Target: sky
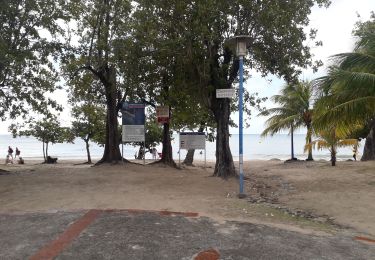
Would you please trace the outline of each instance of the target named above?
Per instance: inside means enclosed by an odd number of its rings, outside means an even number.
[[[315,59],[323,60],[324,66],[320,68],[318,72],[314,74],[311,70],[305,70],[302,74],[300,79],[311,80],[320,76],[324,75],[328,62],[329,56],[339,53],[352,51],[355,41],[352,35],[352,31],[356,22],[360,20],[365,21],[369,19],[371,11],[375,11],[375,0],[333,0],[329,8],[323,8],[313,7],[310,17],[310,24],[306,31],[307,32],[312,28],[318,29],[316,40],[323,40],[323,46],[311,48]],[[284,82],[276,77],[272,76],[264,78],[252,70],[251,76],[243,86],[251,93],[257,92],[260,97],[270,97],[278,93]],[[253,115],[250,121],[250,127],[244,130],[244,134],[258,134],[263,131],[266,118],[262,117],[256,117],[257,112],[253,111]],[[67,107],[67,99],[65,91],[60,91],[52,96],[58,97],[57,101],[65,107]],[[63,125],[68,125],[70,121],[70,113],[69,109],[65,109],[60,118]],[[8,134],[8,128],[10,121],[0,122],[0,134]],[[268,108],[274,106],[270,100],[263,104]],[[232,113],[232,118],[238,123],[238,113]],[[238,129],[232,127],[229,131],[233,134],[238,133]],[[302,128],[300,133],[305,133]]]

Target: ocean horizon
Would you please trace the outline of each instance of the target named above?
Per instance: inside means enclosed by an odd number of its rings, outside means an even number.
[[[285,160],[291,157],[290,153],[291,147],[290,140],[290,136],[286,134],[278,134],[271,137],[262,138],[259,134],[244,134],[243,142],[244,144],[244,160],[265,160],[276,159]],[[42,142],[38,141],[33,137],[18,137],[14,138],[10,135],[0,135],[0,149],[3,149],[3,158],[5,159],[9,145],[15,150],[16,146],[21,150],[21,157],[27,160],[27,158],[43,158]],[[63,160],[74,159],[80,159],[84,160],[87,158],[85,144],[83,140],[77,138],[73,143],[66,143],[49,145],[49,155]],[[308,156],[304,152],[305,134],[294,134],[294,145],[295,157],[302,160]],[[238,134],[232,134],[230,138],[230,146],[234,161],[238,160]],[[123,144],[124,158],[133,159],[136,152],[138,152],[139,147],[128,144]],[[352,147],[338,148],[337,159],[342,160],[352,159]],[[92,159],[100,159],[102,155],[104,148],[94,143],[90,143],[90,150]],[[215,142],[210,142],[206,141],[206,159],[210,161],[215,160]],[[323,150],[313,150],[313,157],[317,160],[321,159],[330,160],[330,152],[326,149]],[[179,157],[178,148],[179,138],[178,134],[174,134],[172,139],[173,155],[174,160],[178,161]],[[194,157],[195,160],[204,160],[204,151],[197,150]],[[181,161],[185,158],[187,151],[181,149]],[[359,150],[359,159],[363,151],[363,141]],[[146,152],[146,159],[152,159],[152,155]],[[160,153],[162,148],[161,144],[156,147]],[[120,150],[122,149],[120,144]]]

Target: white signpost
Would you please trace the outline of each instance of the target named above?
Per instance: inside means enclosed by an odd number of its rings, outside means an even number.
[[[142,103],[132,103],[124,102],[121,104],[122,120],[122,159],[123,157],[123,144],[129,142],[143,142],[143,162],[145,165],[145,105]]]
[[[156,107],[157,122],[160,124],[168,123],[170,115],[169,114],[169,106],[160,106]]]
[[[205,168],[206,166],[206,146],[205,133],[203,132],[180,132],[179,135],[179,166],[180,164],[181,158],[180,153],[181,149],[190,150],[188,149],[203,150],[205,151]]]
[[[235,93],[235,89],[231,88],[227,89],[216,89],[216,98],[233,98],[233,97]]]
[[[144,125],[122,125],[122,141],[125,142],[145,142],[145,129]]]

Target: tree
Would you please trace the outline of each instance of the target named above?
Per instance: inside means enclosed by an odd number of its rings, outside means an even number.
[[[128,19],[131,9],[130,1],[124,0],[87,0],[85,1],[72,1],[70,8],[70,12],[77,25],[77,29],[74,34],[78,39],[79,44],[70,46],[70,52],[68,52],[65,59],[66,69],[70,73],[69,84],[72,84],[76,77],[84,77],[90,75],[97,84],[89,91],[103,98],[106,108],[106,136],[105,140],[104,153],[100,162],[116,162],[122,159],[119,146],[120,140],[118,130],[118,114],[121,102],[125,100],[126,94],[125,88],[126,82],[126,78],[119,74],[119,64],[124,61],[118,56],[119,49],[123,48],[123,41],[129,31],[128,23]]]
[[[135,43],[141,45],[140,50],[147,51],[151,54],[157,55],[158,60],[146,58],[140,62],[153,69],[146,72],[146,77],[159,73],[156,81],[161,86],[168,86],[168,97],[172,97],[168,102],[173,104],[173,94],[183,90],[179,88],[169,88],[172,84],[189,82],[188,89],[192,95],[209,109],[216,123],[216,161],[214,175],[225,178],[236,175],[232,156],[229,145],[229,129],[231,106],[231,101],[227,99],[216,99],[216,89],[225,88],[231,88],[237,79],[239,64],[232,51],[226,43],[230,36],[241,34],[250,35],[251,51],[244,62],[263,74],[272,73],[290,80],[299,68],[313,65],[309,49],[304,43],[306,36],[302,28],[309,23],[308,15],[312,6],[316,3],[320,5],[328,5],[329,1],[321,0],[315,1],[309,0],[280,3],[276,1],[243,1],[211,0],[190,2],[186,1],[169,0],[160,2],[137,1],[137,6],[140,12],[137,17],[143,26],[134,29],[139,33],[139,40]],[[155,39],[155,45],[142,45],[150,39]],[[310,36],[315,36],[316,31],[312,31]],[[157,61],[164,62],[160,67]]]
[[[80,138],[84,141],[86,145],[87,159],[87,163],[92,164],[89,147],[89,142],[93,141],[103,146],[105,142],[105,109],[101,106],[90,103],[85,103],[78,106],[73,107],[72,111],[72,115],[74,119],[72,123],[72,131],[76,137]]]
[[[10,128],[14,138],[17,136],[32,136],[43,143],[43,153],[44,161],[47,162],[48,156],[48,152],[49,144],[53,144],[67,142],[74,142],[74,136],[68,127],[61,127],[59,122],[56,116],[50,115],[45,117],[41,120],[32,120],[27,124],[23,126],[15,125],[11,125]],[[26,130],[23,129],[26,128]]]
[[[8,1],[0,0],[0,21],[0,118],[4,120],[6,118],[14,118],[20,116],[26,117],[29,113],[30,109],[43,113],[51,106],[60,109],[57,103],[53,100],[44,94],[51,93],[58,87],[55,83],[58,79],[58,75],[55,69],[55,64],[59,56],[62,45],[60,38],[64,33],[60,25],[67,19],[65,12],[65,1],[43,0]]]
[[[315,81],[320,93],[320,97],[317,103],[317,107],[320,111],[315,124],[317,129],[322,129],[335,124],[342,135],[350,135],[353,130],[357,130],[358,126],[369,129],[361,160],[375,160],[375,61],[375,15],[373,12],[370,21],[357,24],[354,34],[358,39],[353,52],[333,55],[334,65],[329,68],[328,75],[320,78]]]
[[[306,145],[311,144],[312,132],[312,114],[311,103],[313,94],[312,83],[305,81],[294,83],[285,85],[281,91],[281,94],[273,96],[272,100],[281,106],[275,108],[267,109],[258,114],[261,116],[271,116],[266,122],[266,129],[262,132],[262,136],[273,135],[284,129],[290,129],[291,135],[293,139],[293,131],[303,126],[307,127],[306,141]],[[307,160],[312,160],[312,146],[308,146],[308,156]],[[292,159],[294,158],[293,145],[292,146]]]
[[[330,129],[325,131],[321,131],[318,135],[319,139],[312,141],[310,144],[306,144],[305,149],[306,150],[308,150],[312,148],[312,147],[316,148],[320,150],[324,148],[328,149],[330,151],[331,155],[331,165],[335,167],[336,163],[337,148],[341,147],[352,146],[358,147],[358,140],[356,139],[343,139],[339,137],[339,130],[338,132],[334,126]]]

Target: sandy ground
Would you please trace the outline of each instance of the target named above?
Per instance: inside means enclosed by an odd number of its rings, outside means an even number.
[[[238,180],[234,178],[227,180],[211,177],[213,172],[212,163],[205,169],[198,167],[186,167],[180,170],[158,165],[141,165],[131,164],[105,165],[93,167],[86,165],[76,165],[71,161],[60,162],[55,165],[46,165],[28,161],[26,165],[2,165],[0,169],[9,170],[9,174],[0,173],[0,212],[5,213],[30,212],[51,212],[63,210],[88,209],[142,209],[198,212],[200,215],[207,216],[219,221],[236,220],[267,224],[298,231],[309,232],[332,231],[330,223],[297,217],[278,209],[278,206],[290,208],[291,212],[300,210],[310,212],[316,217],[323,216],[342,226],[352,228],[351,231],[375,237],[375,162],[339,162],[337,167],[331,167],[328,162],[302,162],[286,163],[279,161],[251,161],[245,163],[246,187],[249,198],[240,200],[235,196],[238,192]]]

